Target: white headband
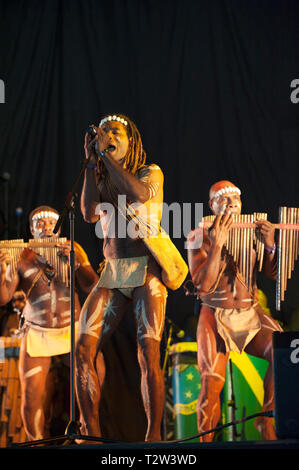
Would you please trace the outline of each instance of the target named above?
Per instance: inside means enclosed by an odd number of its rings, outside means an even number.
[[[241,193],[240,189],[234,186],[229,186],[224,188],[223,188],[217,191],[213,197],[214,198],[216,198],[223,195],[223,194],[230,193],[237,193],[239,196]]]
[[[32,221],[37,220],[41,218],[55,218],[53,219],[58,220],[59,219],[59,215],[56,213],[52,211],[40,211],[33,215],[32,220]]]
[[[110,121],[117,121],[121,123],[126,126],[128,124],[126,120],[118,116],[114,115],[112,116],[110,115],[102,119],[99,125],[100,128],[105,122]]]

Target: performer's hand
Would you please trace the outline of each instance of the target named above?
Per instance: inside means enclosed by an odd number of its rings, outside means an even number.
[[[218,214],[215,219],[213,224],[209,230],[209,239],[213,245],[218,246],[222,248],[226,241],[233,221],[233,216],[229,210],[224,214]]]
[[[6,274],[7,270],[9,264],[11,264],[11,257],[8,251],[6,250],[0,250],[0,270],[1,268],[0,277],[0,282],[2,285],[5,281]]]
[[[59,244],[55,245],[59,248],[57,255],[61,258],[66,262],[69,262],[69,258],[71,249],[70,242],[67,242],[63,244]]]
[[[271,249],[274,247],[275,243],[275,238],[274,236],[275,232],[275,228],[272,223],[267,220],[258,220],[257,219],[256,224],[262,237],[263,242],[267,248]]]
[[[96,133],[97,131],[98,148],[98,152],[100,152],[106,150],[109,146],[110,142],[110,138],[108,134],[101,128],[95,127]]]
[[[26,301],[26,296],[24,292],[22,291],[16,291],[12,299],[12,305],[14,310],[21,312],[24,308]]]
[[[94,137],[87,133],[85,135],[84,150],[85,148],[85,157],[90,163],[95,165],[96,164],[98,159],[97,154],[95,149],[95,145],[98,139],[97,135]]]
[[[70,263],[70,257],[71,245],[70,241],[69,241],[64,244],[61,244],[57,245],[60,249],[58,253],[58,254],[64,262]],[[80,264],[77,259],[76,252],[76,248],[74,245],[75,257],[75,267],[74,265],[75,270],[79,268],[80,266]]]

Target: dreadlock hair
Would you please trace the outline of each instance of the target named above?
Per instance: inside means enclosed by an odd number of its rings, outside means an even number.
[[[146,153],[143,147],[141,136],[139,131],[135,123],[130,119],[126,116],[122,114],[117,114],[118,117],[122,118],[126,121],[128,125],[124,126],[129,140],[129,146],[128,151],[124,159],[124,168],[131,173],[134,174],[141,168],[145,165],[146,157]],[[99,177],[101,179],[107,178],[107,171],[102,161],[100,160],[98,165]]]
[[[126,155],[124,158],[123,167],[128,171],[134,175],[139,169],[145,166],[146,157],[146,153],[143,147],[141,136],[139,131],[135,123],[125,115],[121,114],[117,114],[118,117],[122,118],[126,121],[128,125],[124,126],[129,140],[129,147]],[[116,203],[118,192],[102,160],[98,160],[97,167],[98,182],[102,180],[104,182],[109,194],[115,204]]]

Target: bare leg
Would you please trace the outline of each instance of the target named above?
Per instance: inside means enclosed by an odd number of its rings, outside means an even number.
[[[164,327],[165,311],[167,292],[165,287],[158,278],[151,274],[149,274],[144,286],[135,289],[133,300],[137,324],[138,359],[141,372],[141,392],[145,411],[147,419],[147,429],[145,441],[157,441],[161,440],[161,423],[163,414],[164,402],[164,380],[160,362],[160,343]]]
[[[21,401],[21,415],[28,440],[38,440],[50,437],[49,432],[49,426],[45,426],[45,415],[43,405],[43,398],[45,391],[45,385],[51,362],[51,357],[30,357],[26,350],[26,337],[23,337],[21,344],[19,362],[19,372],[22,398]]]
[[[88,297],[82,309],[80,316],[78,335],[78,339],[76,347],[76,390],[78,403],[82,424],[82,433],[90,436],[101,437],[101,432],[99,418],[99,407],[102,387],[105,376],[105,365],[101,349],[104,343],[115,329],[119,323],[125,311],[129,301],[118,290],[109,290],[105,288],[95,288]]]
[[[218,334],[213,310],[206,306],[203,306],[200,313],[197,331],[198,357],[198,364],[201,375],[201,390],[199,394],[197,405],[197,421],[199,433],[207,431],[217,426],[221,415],[220,398],[220,394],[225,381],[225,371],[229,353],[225,351],[225,346],[223,341]],[[200,438],[201,442],[212,442],[214,434],[209,433]]]
[[[273,372],[273,356],[272,337],[273,331],[282,331],[278,323],[266,314],[264,313],[260,313],[260,319],[262,324],[262,328],[245,349],[247,353],[267,360],[269,364],[264,380],[264,401],[262,411],[270,411],[274,409],[274,395]],[[261,432],[263,439],[268,440],[275,440],[277,439],[273,425],[273,418],[261,417],[256,419],[255,424],[256,428]]]
[[[43,399],[44,421],[44,435],[47,436],[51,435],[50,431],[51,423],[53,416],[54,404],[53,402],[55,394],[56,376],[56,371],[51,368],[51,365],[50,367],[45,384],[45,392],[43,395]]]

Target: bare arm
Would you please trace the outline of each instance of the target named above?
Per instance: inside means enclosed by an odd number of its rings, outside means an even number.
[[[91,223],[95,223],[99,218],[99,216],[95,214],[95,210],[100,201],[100,193],[97,186],[97,181],[95,169],[87,167],[85,171],[83,184],[81,194],[81,198],[80,203],[81,211],[85,221]],[[89,164],[95,166],[97,161],[97,156],[93,146],[93,144],[97,138],[93,139],[86,133],[85,138],[85,146],[84,144],[85,154],[86,158],[89,160]]]
[[[119,194],[126,195],[131,202],[144,203],[151,198],[151,192],[149,186],[146,182],[142,181],[131,173],[124,169],[121,162],[116,161],[110,154],[109,152],[103,152],[101,158],[111,178],[118,190]],[[97,138],[100,153],[101,152],[109,147],[109,137],[103,129],[99,128],[95,128],[97,133]]]
[[[275,237],[274,239],[275,230],[274,226],[270,222],[266,220],[255,221],[262,237],[263,242],[265,246],[263,264],[263,270],[266,275],[272,280],[276,280],[277,274],[277,254],[275,248]]]
[[[84,293],[88,294],[92,289],[98,281],[99,279],[98,275],[95,272],[90,264],[88,265],[80,266],[76,272],[76,279],[80,287]]]
[[[97,274],[92,267],[90,263],[87,255],[81,246],[76,242],[74,242],[75,255],[76,263],[76,279],[80,287],[84,293],[88,294],[99,280],[99,278]]]
[[[103,162],[105,165],[110,175],[120,194],[126,195],[129,200],[133,202],[145,203],[146,201],[150,199],[150,192],[148,186],[126,170],[107,153],[102,158]]]
[[[74,242],[75,260],[75,275],[77,283],[84,293],[88,294],[92,289],[99,279],[97,274],[92,267],[89,261],[88,257],[86,253],[80,245],[76,242]],[[60,250],[58,254],[61,257],[65,259],[65,261],[69,262],[70,253],[71,247],[70,242],[60,246]]]
[[[13,279],[9,280],[8,277],[9,272],[8,272],[10,261],[10,255],[4,250],[0,250],[0,306],[7,304],[12,298],[19,284],[19,276],[16,274]]]
[[[232,222],[232,217],[229,213],[224,215],[218,215],[215,220],[214,223],[209,232],[209,238],[205,240],[203,245],[201,248],[194,250],[188,250],[188,261],[192,280],[201,294],[207,294],[216,282],[221,268],[221,254],[223,246],[227,238]]]

